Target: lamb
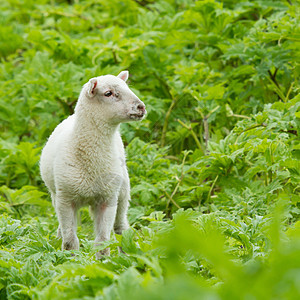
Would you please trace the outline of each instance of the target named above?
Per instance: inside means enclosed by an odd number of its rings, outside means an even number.
[[[130,197],[130,184],[125,159],[124,147],[119,131],[120,123],[132,121],[142,120],[146,114],[145,105],[130,89],[126,83],[129,75],[128,71],[122,71],[118,76],[108,75],[91,78],[83,87],[76,105],[74,114],[70,116],[58,125],[51,135],[42,151],[40,162],[40,170],[42,178],[50,193],[59,222],[58,235],[62,237],[62,250],[79,249],[79,241],[76,234],[77,226],[77,210],[84,205],[89,205],[93,214],[96,238],[95,243],[99,245],[104,241],[109,240],[112,229],[119,235],[129,227],[127,219],[127,213]],[[98,259],[103,255],[109,255],[110,251],[108,248],[97,253]]]

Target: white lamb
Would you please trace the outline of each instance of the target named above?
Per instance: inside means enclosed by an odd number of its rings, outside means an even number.
[[[144,104],[129,88],[126,83],[128,76],[128,71],[123,71],[118,76],[108,75],[92,78],[84,85],[75,108],[75,113],[58,125],[49,138],[41,154],[40,165],[41,175],[51,194],[52,202],[59,220],[58,235],[62,237],[62,249],[79,249],[79,241],[76,234],[77,226],[77,210],[84,205],[89,205],[94,215],[94,220],[96,237],[95,241],[98,246],[102,241],[109,240],[113,226],[116,233],[121,234],[123,230],[128,229],[127,213],[130,197],[130,184],[125,159],[124,147],[119,131],[120,123],[129,121],[142,120],[146,113]],[[110,251],[107,247],[96,256],[109,255]]]

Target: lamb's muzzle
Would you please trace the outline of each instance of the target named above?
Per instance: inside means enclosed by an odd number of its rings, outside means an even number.
[[[75,113],[58,125],[48,140],[41,154],[40,167],[42,177],[51,194],[52,201],[59,221],[59,227],[58,231],[62,238],[62,249],[79,249],[79,243],[76,233],[76,212],[82,205],[89,205],[94,215],[96,239],[96,245],[109,238],[113,227],[118,234],[129,227],[127,219],[127,213],[130,197],[130,184],[126,165],[124,148],[119,131],[120,123],[143,119],[146,114],[145,104],[127,87],[128,71],[123,71],[118,76],[108,75],[92,78],[84,85],[75,108]],[[109,249],[104,249],[98,256],[109,253]]]
[[[140,113],[144,115],[146,113],[145,106],[144,104],[138,104],[137,109],[142,112]]]

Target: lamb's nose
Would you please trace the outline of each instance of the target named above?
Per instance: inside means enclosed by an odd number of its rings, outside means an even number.
[[[143,112],[144,114],[145,112],[145,105],[143,104],[138,104],[137,109]]]

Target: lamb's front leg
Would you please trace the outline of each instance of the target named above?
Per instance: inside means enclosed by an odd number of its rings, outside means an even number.
[[[97,245],[101,245],[101,242],[110,240],[110,235],[113,228],[113,226],[115,219],[117,207],[116,205],[109,205],[106,203],[100,203],[98,204],[97,204],[94,211],[95,221],[95,229],[96,235],[95,244]],[[101,258],[102,255],[108,255],[110,254],[110,250],[111,249],[107,248],[98,252],[96,255],[97,259]]]
[[[59,228],[62,238],[62,250],[73,250],[71,249],[78,250],[79,248],[79,242],[78,238],[76,234],[77,226],[77,209],[75,204],[66,200],[58,198],[56,202],[56,211],[58,218],[59,224]]]

